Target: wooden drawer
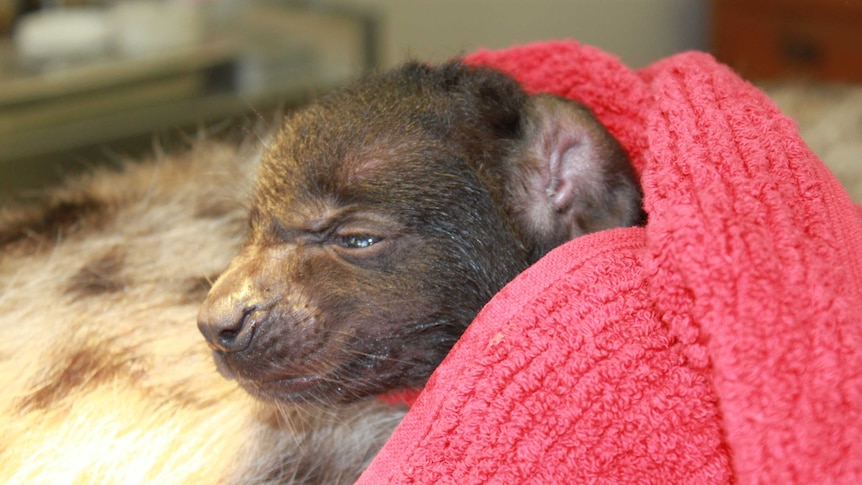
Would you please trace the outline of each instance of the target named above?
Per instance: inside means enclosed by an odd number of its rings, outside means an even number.
[[[862,82],[862,2],[854,0],[713,0],[713,51],[718,59],[730,65],[745,77],[752,79],[800,78]]]

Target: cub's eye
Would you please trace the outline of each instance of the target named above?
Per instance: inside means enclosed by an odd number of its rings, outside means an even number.
[[[336,232],[330,236],[327,242],[328,247],[339,256],[352,263],[359,264],[363,261],[369,262],[374,261],[388,252],[397,238],[389,232],[386,236],[370,234],[365,232],[360,232],[362,229],[352,229],[358,231],[351,234],[346,227],[340,233]]]
[[[338,245],[346,249],[364,249],[369,248],[383,240],[383,238],[381,237],[369,235],[348,235],[344,236],[338,237],[336,241]]]

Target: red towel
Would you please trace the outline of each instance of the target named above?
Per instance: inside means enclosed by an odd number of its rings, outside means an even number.
[[[430,380],[400,427],[361,478],[361,484],[733,483],[862,483],[862,217],[839,183],[799,138],[795,124],[780,113],[765,95],[707,55],[686,52],[635,72],[600,50],[572,42],[554,42],[470,55],[467,61],[496,67],[517,77],[529,92],[553,92],[588,104],[629,151],[641,175],[649,221],[646,227],[612,230],[584,237],[557,248],[508,285],[486,306]]]

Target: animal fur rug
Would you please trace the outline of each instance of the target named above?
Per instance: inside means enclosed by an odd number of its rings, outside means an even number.
[[[685,53],[635,72],[597,49],[566,41],[474,54],[469,60],[511,71],[530,91],[549,91],[585,101],[628,149],[641,173],[650,220],[646,227],[609,231],[581,238],[557,249],[506,287],[483,311],[438,371],[359,482],[364,483],[859,483],[862,476],[862,275],[862,223],[851,199],[797,135],[796,128],[763,94],[705,55]],[[271,409],[258,404],[217,374],[193,321],[204,293],[238,248],[245,226],[241,195],[256,161],[255,151],[203,141],[190,151],[72,180],[35,204],[4,208],[0,218],[0,376],[0,480],[7,483],[261,483],[308,479],[326,484],[352,480],[358,470],[339,468],[329,457],[353,453],[356,463],[369,463],[405,411],[376,399],[342,410]]]
[[[351,457],[340,461],[367,464],[405,411],[376,401],[337,411],[316,409],[311,412],[264,407],[219,375],[195,322],[198,309],[211,284],[237,251],[247,223],[242,201],[257,159],[254,151],[203,141],[188,152],[131,165],[118,172],[103,170],[68,183],[37,204],[2,209],[0,221],[0,325],[5,331],[0,343],[0,482],[7,484],[186,484],[345,483],[353,481],[360,470],[342,468],[328,458]]]

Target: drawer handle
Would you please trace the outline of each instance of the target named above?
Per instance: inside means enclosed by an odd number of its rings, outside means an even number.
[[[794,63],[811,65],[821,63],[823,56],[822,48],[814,42],[800,38],[787,36],[783,38],[780,44],[780,51],[782,56],[787,60]]]

